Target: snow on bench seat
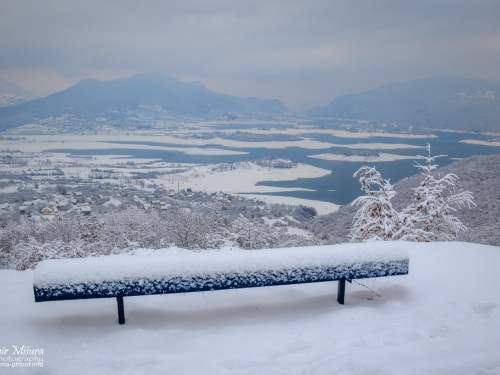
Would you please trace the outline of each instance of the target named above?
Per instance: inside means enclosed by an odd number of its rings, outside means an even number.
[[[408,274],[409,258],[404,242],[379,242],[377,243],[349,244],[279,249],[252,250],[160,255],[134,256],[110,256],[80,259],[44,260],[37,265],[34,275],[35,302],[93,298],[104,298],[159,294],[195,292],[242,288],[367,278]]]

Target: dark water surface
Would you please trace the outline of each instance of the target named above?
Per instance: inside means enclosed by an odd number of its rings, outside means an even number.
[[[292,188],[301,188],[310,189],[315,191],[298,191],[278,193],[265,193],[269,195],[279,195],[325,201],[340,204],[345,204],[350,202],[361,194],[359,182],[351,176],[363,165],[375,166],[384,178],[390,178],[391,182],[396,182],[403,178],[418,173],[413,159],[388,162],[358,162],[330,161],[307,157],[311,155],[320,154],[331,152],[343,152],[350,150],[342,145],[362,143],[406,144],[425,147],[427,142],[431,143],[433,155],[445,155],[449,156],[438,159],[437,165],[443,166],[451,163],[453,158],[465,158],[475,155],[484,155],[500,153],[500,147],[476,145],[458,142],[465,139],[477,139],[480,135],[473,133],[432,132],[437,138],[424,139],[385,137],[357,138],[343,138],[330,135],[311,132],[300,136],[315,140],[339,145],[339,147],[315,150],[293,147],[282,149],[260,148],[234,148],[211,144],[200,146],[184,145],[154,142],[124,142],[120,141],[108,143],[123,144],[124,148],[116,149],[103,149],[81,150],[67,149],[47,150],[53,152],[70,153],[76,155],[131,155],[135,158],[155,158],[174,163],[198,163],[203,164],[255,160],[266,156],[283,157],[296,161],[332,171],[329,175],[320,178],[308,179],[303,178],[291,181],[263,181],[258,185]],[[140,144],[154,146],[164,146],[182,148],[194,147],[203,148],[214,148],[247,152],[241,155],[221,155],[217,156],[203,155],[187,155],[179,151],[169,151],[126,148],[126,144]],[[426,149],[388,149],[379,150],[379,152],[413,156],[426,154]],[[260,128],[267,124],[259,124]]]

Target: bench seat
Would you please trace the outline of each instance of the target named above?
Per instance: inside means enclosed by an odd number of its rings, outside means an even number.
[[[247,250],[138,256],[112,256],[78,259],[44,260],[37,265],[34,275],[34,293],[36,302],[97,298],[117,298],[120,316],[120,309],[123,316],[119,323],[124,323],[123,304],[123,297],[145,295],[212,291],[231,289],[332,281],[339,281],[338,302],[344,304],[345,280],[401,275],[407,274],[409,267],[409,257],[403,242],[380,242],[376,243],[348,244],[281,249]]]

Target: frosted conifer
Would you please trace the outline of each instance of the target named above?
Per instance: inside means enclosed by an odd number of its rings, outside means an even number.
[[[428,156],[419,156],[427,161],[423,165],[417,162],[415,166],[420,169],[424,178],[420,185],[414,189],[414,200],[412,204],[402,212],[407,216],[411,217],[416,226],[414,233],[416,237],[416,241],[446,241],[455,240],[459,231],[467,231],[465,225],[456,217],[452,213],[464,207],[470,208],[474,205],[472,192],[466,191],[456,193],[452,193],[448,190],[454,186],[455,182],[458,178],[455,174],[449,173],[442,177],[435,177],[431,172],[437,169],[438,165],[434,164],[436,158],[445,156],[446,155],[431,156],[431,146],[427,143]]]
[[[393,236],[400,226],[398,213],[392,208],[391,199],[397,194],[388,180],[384,180],[379,172],[375,168],[364,166],[357,171],[353,177],[356,178],[359,176],[359,180],[366,195],[358,197],[353,203],[353,205],[361,206],[354,218],[354,223],[350,235],[351,242],[358,242],[382,240],[394,240]]]

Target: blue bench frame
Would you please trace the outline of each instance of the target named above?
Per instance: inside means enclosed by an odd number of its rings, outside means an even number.
[[[58,286],[47,288],[34,287],[35,302],[57,301],[66,300],[102,298],[117,298],[119,324],[125,324],[125,318],[123,297],[132,296],[212,291],[256,287],[298,284],[319,282],[338,281],[337,302],[344,305],[345,291],[345,282],[355,279],[359,279],[403,275],[408,274],[409,266],[409,260],[401,260],[399,261],[355,263],[349,266],[302,268],[291,269],[276,271],[264,271],[239,274],[235,272],[211,276],[176,277],[153,280],[146,279],[113,281],[89,284],[81,284]]]

